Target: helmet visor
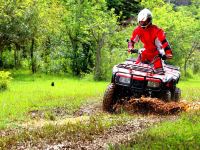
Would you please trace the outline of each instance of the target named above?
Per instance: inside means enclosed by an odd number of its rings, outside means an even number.
[[[150,24],[151,20],[149,17],[147,20],[143,21],[139,21],[139,25],[142,27],[146,27]]]

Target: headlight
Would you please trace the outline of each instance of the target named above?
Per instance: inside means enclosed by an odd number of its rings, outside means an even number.
[[[117,72],[118,70],[118,69],[115,65],[113,68],[113,74]]]
[[[161,83],[157,82],[148,81],[148,82],[147,86],[150,87],[151,87],[155,88],[160,86],[160,84]]]
[[[119,77],[119,82],[121,83],[130,84],[131,78]]]

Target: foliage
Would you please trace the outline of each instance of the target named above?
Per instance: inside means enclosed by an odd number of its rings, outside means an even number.
[[[113,10],[109,11],[108,11],[107,10],[107,8],[104,1],[104,3],[98,4],[99,5],[93,4],[95,6],[88,8],[84,18],[92,18],[90,19],[84,19],[84,20],[86,23],[85,28],[86,28],[90,39],[93,39],[93,46],[95,50],[95,64],[94,77],[96,80],[100,80],[104,79],[105,76],[103,72],[104,68],[102,67],[104,62],[101,60],[103,60],[102,55],[103,55],[103,51],[110,42],[109,40],[113,37],[117,29],[117,16],[115,16]],[[108,12],[106,14],[105,13],[106,10]]]
[[[115,14],[120,15],[120,20],[122,20],[127,19],[131,17],[135,17],[137,15],[138,11],[138,10],[142,9],[140,8],[140,4],[139,1],[135,0],[105,0],[107,1],[108,9],[110,9],[114,8],[115,12]]]
[[[7,71],[0,71],[0,91],[5,90],[8,88],[8,84],[11,80],[12,78],[10,76],[11,73]]]
[[[23,1],[17,0],[0,1],[0,11],[1,15],[0,22],[0,67],[3,69],[20,69],[22,68],[32,70],[32,73],[39,72],[43,72],[47,74],[58,74],[69,73],[76,76],[81,76],[90,73],[94,73],[95,79],[100,80],[110,79],[111,69],[113,65],[122,61],[128,56],[125,54],[126,46],[126,39],[130,37],[133,27],[124,27],[121,21],[128,18],[132,17],[136,18],[136,14],[143,6],[151,9],[153,13],[153,23],[164,29],[167,35],[167,38],[173,49],[174,58],[170,63],[180,66],[186,75],[189,69],[192,69],[197,75],[200,71],[199,56],[199,35],[200,29],[199,24],[199,4],[198,0],[192,0],[191,5],[183,6],[175,6],[162,0],[145,0],[139,1],[111,0],[102,0],[98,1],[80,0],[47,0],[37,1],[25,0]]]
[[[71,49],[68,50],[70,61],[70,67],[74,75],[79,76],[84,72],[84,73],[88,73],[90,72],[92,67],[93,67],[93,53],[92,42],[89,38],[87,34],[86,35],[85,22],[83,21],[84,17],[84,14],[89,10],[87,9],[91,7],[91,5],[89,1],[82,1],[78,0],[80,1],[70,1],[64,2],[65,9],[65,13],[68,15],[63,16],[65,25],[65,30],[68,40],[70,44],[69,45]]]

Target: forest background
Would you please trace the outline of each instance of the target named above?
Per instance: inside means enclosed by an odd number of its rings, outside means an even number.
[[[80,77],[88,76],[92,77],[96,80],[110,80],[111,73],[113,65],[123,61],[129,56],[127,52],[127,44],[126,40],[130,38],[132,31],[137,24],[137,15],[140,10],[144,8],[149,8],[153,14],[153,23],[164,29],[168,40],[173,50],[173,59],[169,63],[180,67],[183,74],[188,77],[200,73],[200,15],[199,0],[195,0],[178,2],[158,0],[142,0],[140,1],[134,0],[47,0],[8,0],[4,1],[0,1],[0,66],[1,70],[29,70],[33,73],[40,72],[47,74],[68,74]],[[142,44],[138,44],[135,48],[141,48]]]

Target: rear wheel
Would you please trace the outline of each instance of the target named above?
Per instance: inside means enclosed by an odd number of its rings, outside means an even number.
[[[107,89],[104,94],[103,101],[103,110],[106,111],[111,112],[112,110],[113,105],[115,104],[114,95],[116,87],[114,83],[111,83],[107,88]]]

